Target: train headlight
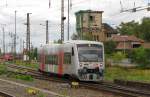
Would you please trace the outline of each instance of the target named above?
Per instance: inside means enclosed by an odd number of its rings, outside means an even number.
[[[103,67],[103,66],[102,62],[99,66],[102,67]]]
[[[82,67],[82,64],[80,64],[80,67]]]

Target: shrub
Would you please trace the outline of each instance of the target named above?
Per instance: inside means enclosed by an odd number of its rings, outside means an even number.
[[[111,40],[104,43],[105,53],[106,54],[111,54],[115,52],[116,44],[117,43]]]
[[[121,62],[125,57],[126,59],[126,55],[121,52],[115,52],[117,53],[113,53],[112,58],[115,63],[118,63]]]
[[[18,79],[24,80],[27,81],[33,81],[33,77],[29,75],[16,75],[15,78]]]
[[[137,66],[143,68],[148,67],[149,64],[150,66],[150,62],[149,59],[150,61],[149,57],[148,59],[149,55],[148,51],[145,51],[147,50],[142,47],[139,48],[137,48],[132,51],[131,55],[131,59],[135,64],[136,62]]]
[[[0,75],[5,74],[3,73],[7,73],[7,69],[5,65],[0,65]]]

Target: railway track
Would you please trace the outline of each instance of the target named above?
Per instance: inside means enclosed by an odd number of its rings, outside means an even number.
[[[0,93],[0,97],[16,97],[14,96],[13,96],[7,93],[1,92]]]
[[[126,97],[150,97],[150,92],[145,90],[141,90],[136,87],[137,88],[133,88],[129,87],[116,84],[112,83],[104,82],[100,83],[80,82],[79,81],[79,86],[82,87],[83,87],[96,90],[99,91],[99,90],[107,92],[109,92],[120,95]],[[21,74],[24,74],[33,76],[33,77],[38,79],[52,81],[64,83],[69,83],[67,82],[72,83],[69,80],[55,77],[51,77],[51,78],[47,75],[43,75],[42,73],[37,71],[37,70],[30,68],[22,66],[12,65],[8,65],[9,69],[10,68],[18,69],[26,72],[21,72]]]
[[[150,92],[148,91],[143,91],[138,89],[126,87],[118,85],[111,83],[104,83],[106,82],[99,84],[93,84],[91,85],[87,83],[80,83],[81,86],[89,88],[96,90],[100,90],[108,92],[115,93],[122,96],[129,97],[150,97]]]
[[[50,77],[50,75],[46,75],[41,72],[40,72],[37,70],[23,66],[20,66],[12,64],[10,65],[11,64],[7,65],[7,67],[15,69],[19,69],[21,71],[17,71],[18,74],[29,75],[30,75],[35,78],[38,79],[52,81],[65,83],[64,82],[66,83],[67,82],[69,81],[64,78],[62,81],[62,78],[54,77],[55,76]]]

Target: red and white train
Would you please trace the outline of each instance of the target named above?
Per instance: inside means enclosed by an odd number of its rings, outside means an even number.
[[[104,48],[103,43],[100,42],[90,41],[74,40],[76,41],[69,41],[65,42],[62,44],[48,44],[43,46],[39,48],[38,52],[39,56],[39,70],[43,72],[56,74],[59,75],[64,76],[68,76],[76,78],[82,81],[100,81],[103,79],[103,75],[105,66],[104,59]]]

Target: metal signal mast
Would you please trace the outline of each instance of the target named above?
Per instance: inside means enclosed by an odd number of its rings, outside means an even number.
[[[61,43],[63,43],[64,39],[64,20],[67,18],[65,17],[64,16],[64,0],[61,0]]]
[[[147,11],[150,11],[150,5],[149,1],[147,6],[138,6],[137,8],[134,1],[134,7],[130,9],[125,9],[124,10],[123,5],[121,1],[122,0],[120,0],[121,10],[120,12],[122,13],[123,12],[135,12],[147,9]]]
[[[29,54],[29,61],[30,59],[30,17],[28,16],[32,13],[27,13],[27,30],[26,43],[26,49]]]

